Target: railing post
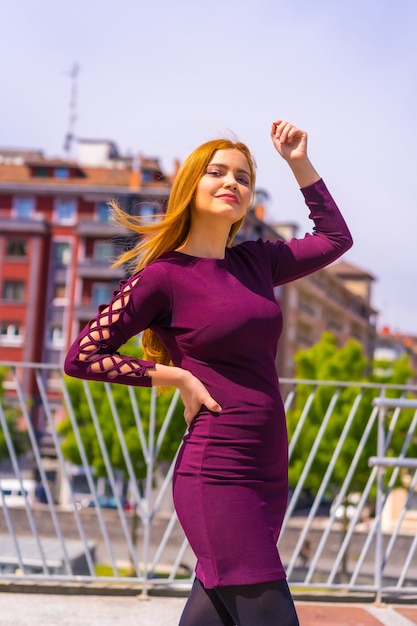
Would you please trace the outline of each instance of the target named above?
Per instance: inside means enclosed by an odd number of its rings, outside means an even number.
[[[152,514],[152,488],[154,476],[155,435],[156,423],[156,390],[152,387],[149,422],[148,453],[146,460],[146,473],[145,496],[145,510],[143,519],[144,531],[143,539],[144,581],[140,598],[144,600],[148,599],[149,575],[150,534]]]
[[[382,597],[382,580],[383,558],[383,546],[382,523],[383,493],[383,483],[385,468],[381,466],[377,466],[377,483],[376,506],[376,517],[375,521],[376,527],[375,571],[374,574],[374,580],[376,588],[376,602],[380,604]],[[378,419],[377,448],[377,456],[382,457],[385,453],[385,428],[386,408],[383,406],[379,406]]]
[[[376,601],[381,603],[382,593],[382,580],[383,570],[385,566],[386,555],[384,555],[382,521],[382,517],[384,486],[383,481],[386,469],[386,467],[417,469],[417,460],[403,457],[405,448],[399,457],[385,457],[388,439],[385,436],[385,421],[387,414],[387,409],[392,408],[397,410],[406,409],[417,409],[417,403],[415,399],[393,398],[380,397],[374,399],[373,405],[378,408],[378,429],[377,456],[368,459],[369,465],[377,468],[377,489],[375,526],[376,536],[375,573]]]

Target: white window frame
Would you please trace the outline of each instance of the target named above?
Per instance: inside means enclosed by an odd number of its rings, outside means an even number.
[[[54,265],[62,267],[68,267],[71,263],[71,256],[72,248],[71,241],[64,239],[55,239],[52,243],[52,247],[53,261]],[[66,245],[67,254],[68,258],[66,261],[64,253],[63,257],[63,261],[60,261],[55,255],[55,251],[57,247],[57,244]]]
[[[35,197],[31,196],[15,196],[13,200],[13,211],[12,209],[13,218],[19,220],[28,220],[32,219],[35,211],[36,204]],[[23,217],[19,216],[19,211],[18,204],[21,202],[26,202],[30,203],[28,214]]]
[[[67,289],[67,285],[63,283],[58,283],[53,285],[53,293],[52,304],[55,306],[64,306],[68,304]],[[65,293],[66,294],[61,297],[57,296],[55,296],[55,289],[58,285],[63,287]]]
[[[74,198],[66,198],[62,197],[55,199],[54,216],[54,222],[60,224],[67,225],[71,225],[77,222],[77,200]],[[62,218],[61,219],[59,215],[60,207],[61,203],[68,203],[73,205],[73,210],[71,216]]]
[[[139,206],[139,211],[141,219],[144,223],[151,223],[157,221],[160,217],[161,209],[159,204],[154,202],[142,202]]]
[[[23,344],[24,340],[24,336],[22,332],[22,325],[20,322],[12,321],[2,321],[0,324],[0,345],[4,346],[13,347],[19,347]],[[5,328],[6,332],[2,332]]]
[[[94,242],[93,255],[93,260],[97,263],[105,265],[110,265],[112,262],[112,258],[114,255],[114,247],[112,243],[107,240],[97,240]],[[104,250],[105,254],[102,256],[99,250]],[[108,250],[109,254],[106,254]]]
[[[97,307],[100,305],[105,304],[110,300],[114,290],[114,286],[107,282],[101,282],[97,281],[92,284],[91,298],[91,302],[92,306]],[[100,302],[95,297],[95,293],[99,292],[100,289],[105,289],[106,293],[103,298],[103,300],[100,296]]]
[[[17,260],[28,259],[28,250],[29,242],[26,237],[10,237],[6,242],[6,246],[5,255],[7,259],[13,259],[13,261]],[[24,254],[11,254],[8,250],[8,245],[14,242],[16,244],[23,244]]]
[[[104,201],[100,201],[96,202],[95,207],[95,218],[97,222],[105,224],[111,222],[111,214],[110,207],[108,207],[108,205],[107,201],[103,200]],[[106,219],[101,219],[102,213],[102,209],[104,212],[104,208],[105,206],[107,210]]]
[[[49,327],[48,344],[48,348],[57,349],[61,350],[64,346],[64,327],[60,324],[51,324]]]
[[[19,280],[5,279],[2,286],[1,298],[4,302],[19,303],[24,303],[25,301],[25,292],[26,286],[25,281],[21,280]],[[4,293],[5,285],[8,283],[13,283],[16,285],[22,285],[22,298],[20,299],[10,299],[5,297]]]

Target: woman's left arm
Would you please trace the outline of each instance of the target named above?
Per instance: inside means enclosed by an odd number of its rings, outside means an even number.
[[[314,221],[313,235],[308,234],[303,238],[271,245],[273,275],[275,284],[281,284],[304,276],[320,269],[333,262],[351,247],[353,243],[352,237],[346,223],[329,191],[310,161],[307,154],[307,133],[283,120],[278,120],[271,125],[271,137],[275,148],[290,167],[300,187],[310,211],[309,217]]]

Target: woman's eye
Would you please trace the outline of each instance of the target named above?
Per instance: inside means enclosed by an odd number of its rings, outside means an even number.
[[[215,170],[211,170],[207,172],[207,174],[215,176],[219,176],[222,174],[219,171]]]
[[[250,182],[247,178],[243,177],[239,177],[241,178],[238,178],[238,182],[242,183],[240,184],[249,185],[250,183]]]

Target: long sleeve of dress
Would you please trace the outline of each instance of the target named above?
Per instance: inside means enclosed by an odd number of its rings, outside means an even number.
[[[98,314],[85,327],[72,345],[65,359],[64,370],[70,376],[98,381],[115,382],[129,385],[150,387],[153,381],[147,374],[147,368],[154,366],[153,362],[125,356],[118,352],[118,348],[140,332],[155,325],[161,326],[168,325],[171,306],[170,283],[164,271],[156,263],[127,280],[120,282],[120,290],[115,293],[110,303],[99,307]]]
[[[313,220],[314,224],[313,233],[308,233],[302,238],[295,238],[287,242],[280,241],[273,243],[267,241],[266,245],[272,266],[273,281],[275,285],[282,284],[302,277],[318,270],[328,265],[337,259],[351,247],[353,242],[350,232],[334,200],[328,190],[322,179],[306,188],[301,189],[310,212],[309,218]]]

